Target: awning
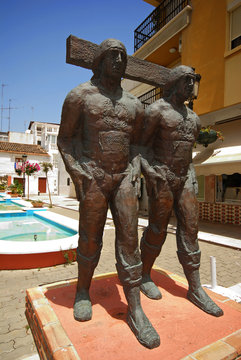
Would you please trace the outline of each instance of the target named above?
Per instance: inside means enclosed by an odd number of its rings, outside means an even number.
[[[229,175],[235,173],[241,173],[241,146],[233,146],[231,147],[227,147],[215,149],[212,155],[206,160],[199,164],[195,164],[196,175],[216,175],[227,174]]]

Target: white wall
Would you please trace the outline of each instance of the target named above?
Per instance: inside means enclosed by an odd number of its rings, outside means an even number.
[[[59,124],[51,124],[38,122],[34,122],[32,125],[31,130],[27,130],[25,133],[15,132],[9,132],[9,142],[28,144],[37,144],[37,140],[42,140],[42,146],[49,153],[50,157],[36,156],[29,155],[27,159],[31,162],[36,162],[40,164],[42,162],[50,162],[54,165],[53,170],[48,172],[48,180],[51,194],[57,194],[75,197],[75,191],[71,179],[70,180],[70,185],[67,185],[67,178],[70,178],[66,170],[56,145],[52,144],[47,141],[47,135],[50,134],[57,136],[59,128]],[[21,158],[21,154],[0,153],[0,176],[7,175],[12,177],[19,178],[14,169],[15,157]],[[41,171],[36,174],[31,176],[29,180],[30,194],[38,194],[38,177],[46,177],[45,173]],[[42,127],[41,135],[37,135],[37,127]],[[59,178],[60,180],[60,189],[59,190]],[[45,192],[49,192],[47,188]],[[48,130],[49,127],[52,131]]]
[[[65,168],[65,166],[61,156],[59,152],[58,159],[58,177],[59,191],[59,195],[71,197],[76,197],[76,195],[74,185],[70,177]],[[68,181],[69,178],[69,182]]]
[[[11,154],[7,153],[0,153],[0,176],[9,175],[15,173],[14,168],[14,163],[11,158],[12,158]]]
[[[12,142],[26,144],[33,144],[33,134],[28,133],[14,132],[9,132],[9,142]]]
[[[18,179],[19,178],[23,178],[23,174],[19,177],[14,168],[15,158],[18,157],[22,157],[18,154],[0,153],[0,176],[6,175],[11,176],[12,183],[14,178]],[[45,173],[40,171],[29,177],[29,194],[38,194],[38,177],[45,177]],[[58,171],[56,168],[50,175],[50,189],[52,193],[57,193],[57,175]],[[40,162],[49,162],[49,156],[40,156],[28,155],[27,160],[31,163],[37,163],[41,166]],[[27,196],[28,182],[28,176],[26,176],[25,185],[25,192]]]

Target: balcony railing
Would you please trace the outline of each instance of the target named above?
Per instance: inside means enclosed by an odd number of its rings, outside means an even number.
[[[134,51],[136,51],[145,43],[156,33],[163,27],[189,4],[189,0],[163,0],[157,8],[138,26],[134,32]]]
[[[154,102],[162,97],[162,94],[163,92],[161,88],[155,88],[147,92],[139,97],[138,98],[144,106],[144,108],[145,108]]]

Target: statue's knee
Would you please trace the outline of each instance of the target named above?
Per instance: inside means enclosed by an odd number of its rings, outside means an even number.
[[[162,241],[166,236],[166,228],[164,229],[159,226],[155,224],[151,223],[148,227],[148,228],[150,235],[155,242]]]
[[[157,237],[153,236],[149,237],[145,237],[146,233],[144,233],[142,238],[141,241],[141,247],[140,245],[142,257],[148,254],[151,256],[155,256],[155,257],[159,256],[162,246],[164,242],[165,238],[164,239],[158,236]]]
[[[93,253],[86,253],[88,254],[83,253],[79,247],[77,249],[77,259],[76,259],[78,264],[83,265],[86,269],[93,268],[93,269],[97,266],[100,256],[101,248],[97,251]]]
[[[120,262],[119,261],[116,265],[117,270],[120,281],[121,282],[123,286],[128,286],[133,287],[138,286],[141,284],[142,274],[142,263],[140,262],[136,264],[131,266],[129,265],[124,265]]]

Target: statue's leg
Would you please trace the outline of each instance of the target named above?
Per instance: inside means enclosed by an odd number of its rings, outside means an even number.
[[[87,321],[91,319],[92,315],[92,308],[91,301],[89,295],[89,290],[94,271],[98,263],[100,255],[101,245],[98,251],[91,257],[87,257],[81,254],[78,247],[77,250],[78,276],[78,280],[75,299],[74,308],[74,316],[75,320],[80,321]]]
[[[171,214],[173,203],[173,197],[171,191],[168,190],[166,184],[164,189],[160,189],[157,199],[153,195],[149,199],[149,225],[145,230],[142,237],[141,242],[141,257],[143,264],[141,291],[148,297],[152,299],[160,299],[162,296],[160,291],[157,287],[152,280],[150,275],[152,267],[156,259],[159,255],[166,238],[168,222]]]
[[[214,316],[219,316],[223,315],[223,312],[206,293],[203,289],[200,282],[200,273],[199,273],[201,253],[199,249],[197,236],[198,230],[198,205],[195,194],[191,186],[186,185],[179,195],[178,199],[175,203],[175,210],[177,218],[177,245],[178,249],[177,254],[180,262],[182,266],[189,285],[189,289],[187,295],[188,299],[202,310]]]
[[[122,284],[128,305],[127,322],[129,326],[141,344],[148,348],[154,348],[160,346],[160,340],[159,336],[148,319],[143,311],[140,301],[140,286],[141,282],[142,266],[139,249],[138,248],[138,234],[137,230],[138,218],[138,202],[133,185],[127,176],[122,182],[111,201],[111,208],[116,230],[116,242],[115,246],[116,252],[117,270],[120,281]]]
[[[74,318],[79,321],[86,321],[91,319],[92,315],[92,310],[91,301],[89,295],[89,290],[94,271],[98,263],[102,246],[102,238],[108,206],[106,198],[93,180],[91,184],[86,192],[85,196],[81,199],[79,207],[80,218],[79,223],[79,240],[77,252],[78,272],[78,278],[74,308]]]

